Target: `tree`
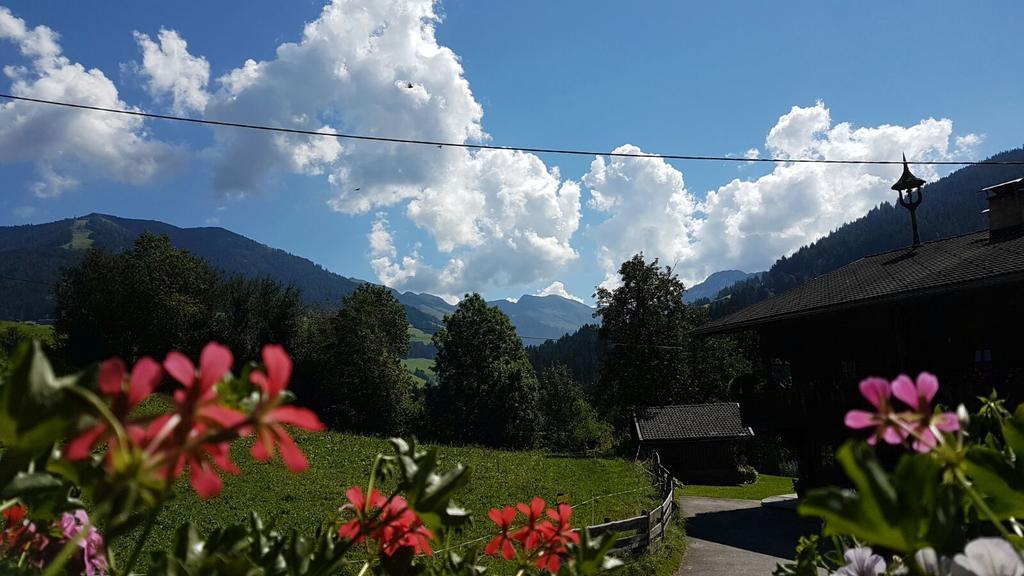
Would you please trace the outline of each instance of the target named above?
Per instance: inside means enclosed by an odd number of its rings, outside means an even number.
[[[435,430],[443,440],[509,447],[529,447],[534,444],[540,417],[538,411],[538,382],[522,345],[508,317],[496,307],[490,307],[478,293],[464,296],[454,312],[444,317],[444,328],[434,334],[433,341],[437,349],[435,368],[438,384],[428,390],[428,404],[432,414],[437,415]]]
[[[702,400],[693,394],[688,363],[688,330],[693,326],[689,311],[682,299],[685,287],[669,267],[659,267],[657,258],[649,264],[640,253],[622,264],[619,270],[621,285],[613,290],[600,287],[597,291],[597,313],[603,321],[598,333],[606,348],[597,391],[597,400],[604,414],[620,431],[625,429],[633,407]]]
[[[207,263],[185,251],[174,248],[167,237],[144,233],[137,238],[133,248],[119,254],[111,254],[98,250],[90,251],[80,265],[65,271],[56,288],[57,309],[55,330],[58,343],[71,366],[81,366],[111,356],[119,356],[131,362],[143,355],[162,356],[174,348],[195,355],[210,336],[214,296],[219,280],[217,272]]]
[[[214,292],[212,306],[215,312],[211,319],[211,337],[234,350],[237,358],[257,358],[263,345],[270,343],[277,343],[289,348],[293,342],[302,308],[299,290],[292,286],[285,286],[270,278],[259,278],[253,279],[236,276],[220,284]]]
[[[408,431],[419,417],[421,407],[415,395],[412,377],[400,363],[410,349],[405,310],[388,288],[364,283],[351,295],[343,299],[341,308],[332,316],[310,314],[303,319],[296,350],[300,387],[309,395],[317,399],[324,417],[333,427],[366,433],[397,435]]]
[[[570,371],[565,365],[553,364],[542,371],[540,375],[540,405],[542,420],[539,437],[541,445],[551,450],[563,452],[577,452],[589,450],[605,451],[612,447],[612,431],[610,425],[600,420],[595,411],[588,401],[582,387],[574,380]]]

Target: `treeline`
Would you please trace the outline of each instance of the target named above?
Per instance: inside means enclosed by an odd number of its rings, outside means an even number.
[[[796,251],[793,255],[781,258],[766,272],[725,289],[710,303],[710,318],[719,318],[841,267],[865,256],[909,246],[911,241],[909,216],[904,208],[891,203],[883,203],[874,208],[864,216],[840,227],[825,237]],[[1024,169],[1020,166],[983,165],[966,167],[922,188],[923,202],[917,211],[921,240],[927,242],[981,230],[987,228],[987,220],[982,211],[986,208],[986,201],[980,190],[992,185],[1024,176]],[[991,156],[990,161],[1024,161],[1024,147]]]
[[[736,343],[723,339],[690,341],[688,330],[703,321],[703,311],[682,303],[683,285],[669,269],[638,255],[621,266],[621,288],[597,291],[601,326],[586,326],[575,333],[527,352],[507,315],[477,294],[467,294],[432,337],[435,379],[422,386],[401,364],[411,350],[405,309],[386,286],[362,285],[333,311],[302,307],[299,291],[271,280],[225,276],[200,258],[172,246],[167,238],[143,233],[131,249],[114,254],[92,249],[79,265],[65,271],[56,289],[55,347],[71,368],[80,368],[113,355],[132,361],[143,355],[162,356],[174,348],[195,356],[208,340],[217,340],[234,349],[238,358],[258,358],[259,347],[271,341],[286,346],[295,362],[292,388],[300,402],[316,410],[326,423],[337,430],[383,435],[416,435],[425,440],[516,448],[542,447],[558,451],[606,451],[630,438],[632,408],[636,406],[726,399],[730,380],[750,369]]]

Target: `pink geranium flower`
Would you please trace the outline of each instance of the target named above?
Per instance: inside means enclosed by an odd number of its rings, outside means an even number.
[[[122,422],[126,421],[131,411],[156,388],[163,376],[160,365],[150,357],[143,357],[133,366],[130,377],[126,380],[126,368],[124,362],[118,358],[109,359],[100,364],[98,375],[98,386],[101,392],[111,400],[111,410],[116,418]],[[109,439],[114,440],[108,422],[101,422],[85,430],[69,442],[65,448],[65,456],[72,461],[85,459],[98,444]],[[142,428],[136,425],[127,425],[126,430],[136,441],[142,434]]]
[[[926,452],[938,445],[938,441],[932,429],[944,432],[951,432],[959,429],[959,420],[954,412],[934,413],[931,406],[931,402],[938,390],[939,384],[937,377],[929,372],[921,372],[914,382],[906,375],[900,375],[892,383],[892,392],[894,396],[911,408],[918,418],[915,428],[918,437],[914,441],[913,446],[916,451]]]
[[[847,427],[856,429],[871,428],[875,429],[874,433],[868,439],[868,443],[874,445],[880,437],[890,444],[900,444],[907,435],[892,423],[891,417],[893,412],[891,404],[892,389],[889,381],[878,377],[869,377],[860,382],[859,387],[861,394],[876,408],[875,412],[860,410],[850,410],[845,417],[845,423]]]
[[[324,426],[315,413],[308,409],[292,406],[278,406],[282,400],[281,393],[287,386],[292,372],[292,361],[280,345],[267,345],[262,350],[265,372],[253,371],[250,376],[251,381],[263,391],[262,404],[253,412],[257,419],[254,425],[257,438],[250,452],[254,458],[261,461],[269,460],[278,448],[284,462],[293,473],[303,472],[309,466],[307,458],[295,443],[283,425],[289,425],[312,431],[322,430]]]

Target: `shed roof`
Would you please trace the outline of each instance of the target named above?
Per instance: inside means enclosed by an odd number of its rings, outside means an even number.
[[[1024,237],[990,243],[988,230],[920,244],[915,248],[904,248],[862,258],[843,267],[818,277],[788,291],[752,305],[723,318],[708,323],[694,331],[697,335],[732,331],[769,323],[885,301],[1024,280]]]
[[[639,409],[634,417],[640,441],[665,440],[694,440],[738,438],[752,436],[752,430],[743,426],[738,402],[716,403],[656,406]]]

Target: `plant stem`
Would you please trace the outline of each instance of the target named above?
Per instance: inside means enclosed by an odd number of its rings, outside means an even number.
[[[159,514],[163,506],[163,499],[161,498],[157,505],[150,511],[141,535],[136,541],[128,560],[124,572],[126,576],[130,576],[131,572],[135,565],[140,554],[154,527]]]
[[[81,526],[77,534],[65,544],[54,559],[46,568],[43,572],[41,576],[57,576],[62,573],[64,566],[71,558],[81,543],[93,528],[92,522],[90,521]]]
[[[972,500],[978,509],[996,528],[1002,537],[1009,542],[1012,541],[1012,535],[1003,524],[1002,522],[989,507],[982,497],[974,488],[972,483],[958,470],[956,476],[960,483]],[[1018,551],[1018,555],[1024,558],[1024,553]]]
[[[363,564],[363,565],[359,573],[358,572],[358,576],[362,576],[366,573],[370,566],[369,560]]]

